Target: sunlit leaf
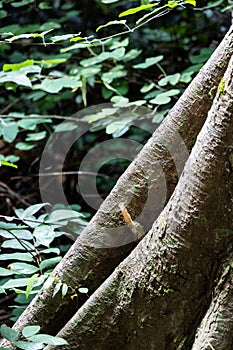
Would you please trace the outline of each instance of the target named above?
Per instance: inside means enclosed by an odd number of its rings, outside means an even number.
[[[18,166],[12,163],[5,161],[0,161],[0,167],[2,165],[11,167],[16,168],[18,168]]]
[[[196,6],[196,0],[184,0],[185,2],[190,4],[194,6]]]
[[[79,287],[81,288],[78,288],[79,293],[86,294],[88,293],[88,288],[84,287]]]
[[[19,71],[15,71],[11,72],[0,72],[0,84],[3,83],[12,82],[18,85],[20,85],[31,88],[32,86],[30,79],[24,74]]]
[[[38,274],[33,274],[35,275],[32,275],[29,279],[27,284],[25,296],[27,300],[34,286],[36,281],[38,278]]]
[[[126,20],[113,20],[115,21],[111,21],[106,24],[102,25],[101,25],[96,29],[96,33],[97,32],[101,29],[105,27],[112,26],[110,25],[115,25],[119,24],[124,25],[126,24]]]
[[[179,3],[177,2],[179,1],[169,0],[167,4],[168,7],[172,9],[178,6]]]
[[[68,285],[64,283],[62,286],[62,298],[64,298],[68,291]]]
[[[24,67],[33,65],[34,64],[34,60],[27,60],[20,63],[10,64],[4,64],[3,67],[3,71],[7,71],[11,70],[12,71],[16,71]]]
[[[149,4],[147,5],[142,5],[138,7],[134,8],[132,8],[123,12],[119,14],[119,18],[120,17],[131,15],[141,11],[146,10],[148,9],[156,6],[156,4]]]

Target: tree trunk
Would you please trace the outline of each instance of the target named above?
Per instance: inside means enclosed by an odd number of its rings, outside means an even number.
[[[232,350],[233,335],[232,330],[232,269],[230,265],[232,257],[232,238],[233,228],[232,217],[233,173],[228,168],[229,155],[232,155],[233,135],[233,57],[224,76],[225,85],[217,93],[207,119],[199,135],[176,188],[168,203],[149,232],[132,252],[115,270],[112,274],[95,292],[58,334],[69,342],[69,346],[62,346],[61,349],[110,349],[139,350],[148,349],[162,350],[175,349],[191,349],[194,335],[201,320],[205,315],[193,349],[199,349],[200,340],[203,341],[203,333],[211,331],[207,338],[208,343],[205,349],[209,349],[211,345],[215,349]],[[227,256],[228,271],[219,276],[219,270]],[[223,328],[228,336],[223,345],[219,343],[223,335],[218,334]],[[215,298],[211,301],[216,281],[218,281]],[[46,350],[54,348],[49,345]]]
[[[132,234],[124,223],[118,206],[121,201],[129,208],[131,216],[139,222],[146,232],[148,231],[170,197],[178,181],[178,176],[182,171],[189,152],[192,148],[196,138],[205,120],[217,87],[230,59],[233,49],[233,28],[232,26],[220,45],[209,60],[196,77],[145,146],[138,156],[119,180],[116,185],[86,229],[54,271],[54,276],[71,287],[72,291],[81,286],[88,287],[91,293],[112,273],[115,268],[129,253],[135,247],[136,243]],[[15,329],[30,324],[40,324],[44,331],[54,334],[67,322],[77,309],[76,302],[72,301],[69,294],[63,300],[59,294],[52,299],[52,287],[37,296],[15,325]]]
[[[232,129],[232,102],[228,96],[232,92],[229,84],[225,84],[224,93],[218,93],[206,123],[201,132],[189,158],[182,176],[173,195],[172,194],[191,150],[206,118],[219,84],[233,51],[233,26],[225,38],[140,153],[120,179],[86,229],[54,271],[53,275],[70,287],[70,292],[63,300],[59,294],[52,298],[53,287],[39,293],[13,327],[19,329],[30,324],[39,324],[44,332],[55,334],[64,326],[59,335],[69,339],[69,349],[144,349],[149,344],[150,349],[164,350],[177,349],[180,344],[191,344],[196,328],[208,307],[214,282],[217,277],[222,256],[230,239],[228,234],[223,237],[218,231],[218,222],[223,223],[225,229],[232,228],[232,219],[226,213],[225,207],[230,209],[229,188],[232,183],[232,173],[227,171],[227,151],[229,144],[229,137],[226,131]],[[122,201],[128,209],[132,217],[138,221],[147,234],[128,257],[117,267],[120,262],[128,255],[138,242],[123,221],[119,206]],[[91,293],[98,289],[85,304],[75,313],[79,306],[69,296],[81,286],[88,287]],[[202,325],[196,341],[199,342],[205,329]],[[219,191],[213,190],[216,183],[219,187]],[[7,342],[2,342],[1,346],[6,346]]]

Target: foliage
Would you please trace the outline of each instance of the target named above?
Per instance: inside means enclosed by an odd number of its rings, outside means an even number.
[[[4,238],[1,246],[3,253],[0,254],[0,260],[4,262],[10,261],[6,268],[0,267],[0,275],[2,278],[0,285],[0,293],[5,293],[11,289],[17,294],[15,301],[18,305],[14,306],[13,313],[15,316],[12,320],[16,320],[21,313],[34,296],[41,288],[45,282],[44,288],[48,288],[49,284],[54,282],[54,297],[61,288],[63,297],[67,292],[68,286],[63,284],[51,275],[52,269],[59,263],[62,258],[62,251],[67,250],[67,247],[60,246],[52,247],[52,243],[61,235],[80,234],[87,223],[83,214],[74,210],[62,209],[52,210],[50,214],[45,213],[35,216],[46,204],[43,203],[30,206],[26,209],[15,209],[16,218],[4,217],[9,222],[0,222],[0,236]],[[19,224],[12,223],[12,220],[21,222]],[[11,251],[4,254],[4,250]]]
[[[14,349],[35,350],[43,349],[47,345],[59,346],[60,345],[68,345],[67,341],[59,337],[55,337],[50,335],[44,334],[39,333],[41,327],[36,325],[24,327],[21,332],[19,332],[11,328],[4,324],[0,328],[0,332],[2,337],[10,342]],[[0,348],[6,350],[10,348]]]

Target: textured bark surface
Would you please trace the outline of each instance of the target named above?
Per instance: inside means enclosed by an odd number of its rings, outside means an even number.
[[[233,184],[232,173],[230,178],[226,166],[233,142],[233,57],[224,76],[225,88],[217,93],[207,119],[199,135],[176,188],[171,198],[151,229],[134,250],[116,269],[112,274],[89,299],[58,334],[69,341],[69,346],[61,346],[60,349],[112,349],[142,350],[147,349],[165,350],[172,349],[191,349],[194,334],[210,303],[220,263],[229,248],[229,242],[232,242],[232,236],[225,233],[233,229],[232,217],[233,203],[229,200],[227,190]],[[225,300],[231,294],[231,286],[224,286]],[[215,183],[221,188],[216,192]],[[225,313],[229,320],[228,308]],[[220,290],[219,298],[224,298]],[[225,350],[232,349],[228,345]],[[46,350],[53,349],[48,346]],[[222,324],[218,323],[220,329]]]
[[[129,210],[132,217],[139,221],[144,228],[145,232],[149,230],[173,191],[178,179],[178,175],[182,170],[188,154],[195,142],[196,137],[202,126],[212,103],[212,99],[222,76],[225,70],[233,51],[233,29],[231,28],[221,44],[191,84],[132,164],[128,168],[86,229],[54,271],[54,275],[76,290],[80,286],[86,286],[92,292],[110,275],[119,262],[123,260],[138,242],[132,242],[132,235],[123,222],[118,208],[119,202],[124,202]],[[71,300],[69,295],[63,299],[58,295],[52,299],[52,290],[49,289],[37,296],[15,325],[16,330],[28,324],[40,324],[44,331],[53,334],[61,328],[75,312],[78,307],[77,303]]]
[[[213,298],[211,303],[197,333],[195,341],[193,345],[192,350],[207,350],[211,349],[222,350],[228,350],[233,349],[233,279],[233,272],[232,257],[228,260],[227,260],[214,292]]]

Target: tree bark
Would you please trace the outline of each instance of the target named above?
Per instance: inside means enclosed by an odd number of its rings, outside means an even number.
[[[185,166],[184,171],[171,198],[149,232],[132,252],[116,269],[112,274],[95,292],[58,334],[69,342],[69,346],[62,346],[61,349],[110,349],[139,350],[148,349],[164,350],[173,349],[191,349],[195,332],[209,305],[212,314],[215,308],[210,303],[219,268],[232,240],[232,233],[233,228],[232,217],[233,204],[226,191],[230,186],[232,195],[233,178],[226,167],[233,144],[233,56],[224,77],[224,87],[218,91],[207,119],[198,137],[195,145]],[[229,312],[232,308],[232,286],[229,278],[225,279],[224,293],[220,290],[218,297],[219,326],[209,341],[217,339],[214,335],[228,324],[232,329],[232,321]],[[225,344],[224,350],[232,350],[232,334]],[[226,324],[222,328],[220,321],[223,315],[227,316]],[[231,306],[226,305],[229,297]],[[220,186],[218,191],[215,187],[216,183]],[[49,346],[45,350],[54,348]]]
[[[214,95],[232,54],[233,48],[233,27],[231,27],[221,44],[187,89],[149,141],[118,182],[86,229],[54,271],[54,275],[64,283],[68,284],[72,290],[82,286],[88,287],[91,294],[111,274],[119,263],[125,258],[138,242],[133,242],[132,234],[124,223],[119,210],[119,203],[123,202],[129,209],[131,216],[138,221],[144,228],[145,233],[149,230],[170,197],[177,183],[179,174],[182,170],[188,155],[194,144],[197,136],[204,123]],[[180,271],[173,255],[173,249],[177,249],[176,242],[180,250],[183,244],[175,228],[187,219],[194,216],[195,210],[186,203],[193,201],[193,194],[200,195],[194,188],[189,192],[183,183],[182,191],[177,188],[175,196],[157,221],[152,230],[138,246],[134,253],[121,265],[101,287],[108,290],[106,299],[109,303],[109,312],[116,302],[116,310],[118,306],[117,297],[123,298],[118,313],[131,300],[130,295],[136,290],[137,297],[133,300],[137,304],[141,298],[140,294],[144,288],[153,294],[156,273],[159,277],[166,267],[172,277],[179,275],[178,291],[186,280],[185,269]],[[63,300],[59,294],[52,298],[53,287],[38,294],[13,327],[18,330],[29,324],[39,324],[44,332],[55,334],[70,318],[80,306],[70,299],[70,293]],[[104,307],[107,306],[99,289],[81,309],[79,314],[73,318],[78,325],[80,319],[85,318],[86,309],[91,315],[96,309],[97,314],[105,313]],[[156,293],[160,304],[160,296],[166,295],[170,298],[173,283],[167,282],[165,277],[164,282],[157,282]],[[158,261],[167,253],[169,258],[162,267],[159,262],[156,272],[149,257],[144,256],[148,251]],[[192,184],[192,180],[199,182],[186,168],[186,172],[191,179],[180,182]],[[195,241],[197,249],[201,245],[204,254],[206,247],[198,242],[199,232]],[[145,330],[143,318],[138,311],[136,314],[142,324],[141,328]],[[195,277],[197,285],[202,282],[204,277],[200,275]],[[202,172],[205,163],[202,157],[203,164],[197,164],[198,171]],[[187,249],[189,254],[196,258],[197,252]],[[129,318],[129,325],[136,322],[132,314]],[[149,272],[152,268],[153,283],[149,283],[150,279]],[[205,258],[202,264],[208,266],[209,259]],[[69,328],[69,324],[62,333],[66,336]],[[132,286],[128,287],[127,280],[130,276]],[[146,310],[151,306],[149,295]],[[223,96],[218,96],[221,100],[227,97],[227,93]],[[70,349],[79,348],[72,343]],[[86,320],[91,322],[92,317],[86,316]],[[97,302],[96,306],[91,304],[93,299]],[[176,210],[175,204],[180,209],[180,213]],[[183,305],[180,312],[185,314]],[[113,293],[112,300],[107,296]],[[198,142],[199,150],[203,147]],[[188,165],[193,160],[191,155]],[[98,303],[103,300],[103,307]],[[115,349],[109,345],[105,348]],[[147,271],[143,277],[145,266]],[[132,287],[141,285],[139,289]],[[129,332],[129,340],[133,336]],[[178,235],[172,235],[172,230]],[[79,331],[84,331],[85,325]],[[100,322],[96,316],[96,323]],[[100,348],[104,342],[100,341]],[[128,326],[124,329],[130,331]],[[146,313],[142,310],[142,316]],[[204,232],[203,237],[208,235]],[[143,257],[144,262],[139,260]],[[151,246],[149,251],[147,245]],[[134,262],[138,264],[137,269]],[[174,268],[173,273],[170,266]],[[190,271],[195,268],[191,266]],[[110,332],[108,328],[106,335]],[[124,291],[124,282],[126,286]]]
[[[214,292],[212,301],[203,319],[196,335],[196,338],[193,345],[192,350],[207,350],[211,349],[224,350],[233,349],[233,279],[232,256],[223,265],[222,274],[221,274]]]

